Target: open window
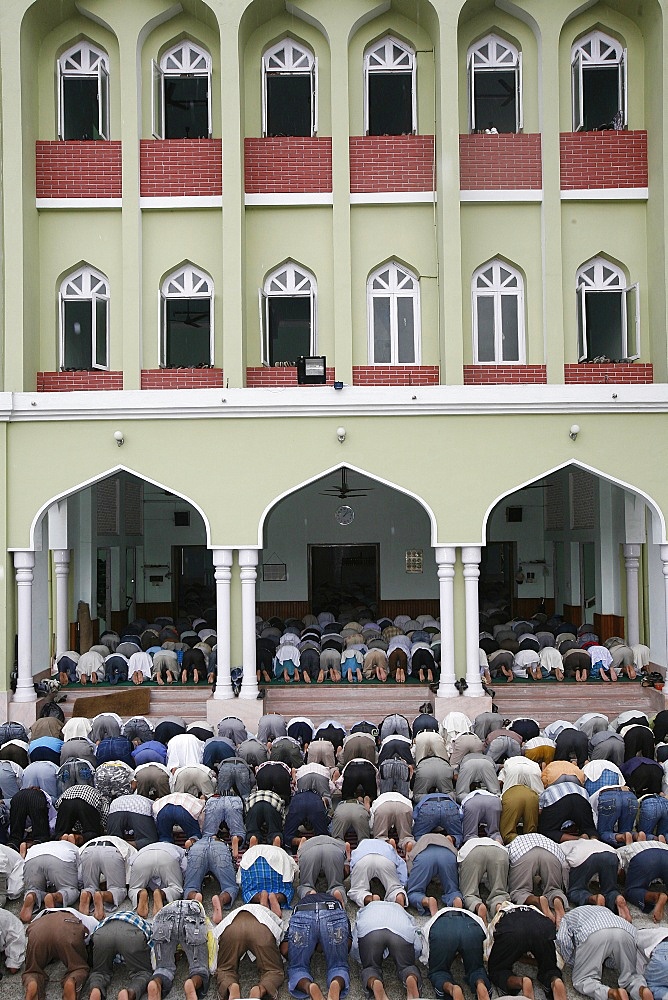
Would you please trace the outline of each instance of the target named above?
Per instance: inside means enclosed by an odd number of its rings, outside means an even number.
[[[489,34],[468,49],[467,59],[469,94],[469,126],[471,132],[482,131],[501,133],[515,133],[521,131],[523,124],[522,101],[522,65],[521,54],[515,46],[494,34]]]
[[[62,140],[96,140],[109,138],[109,75],[107,54],[83,40],[62,54],[57,63],[58,127],[58,137]]]
[[[495,259],[481,266],[474,272],[472,280],[473,332],[474,363],[508,363],[525,361],[524,290],[523,278],[519,272],[504,261]]]
[[[262,65],[263,135],[268,136],[312,136],[317,134],[317,60],[308,48],[288,37],[270,48],[263,54]]]
[[[599,31],[595,31],[582,38],[573,46],[571,55],[573,131],[583,131],[621,129],[626,127],[628,119],[626,73],[627,52],[620,43]]]
[[[260,292],[260,306],[263,337],[263,363],[270,366],[283,365],[294,365],[300,356],[313,356],[316,352],[316,283],[313,274],[293,262],[287,262],[268,275]]]
[[[369,328],[369,355],[371,364],[413,364],[420,362],[420,337],[419,282],[417,276],[406,268],[393,261],[379,268],[370,275],[367,285]]]
[[[86,265],[65,277],[60,286],[60,359],[61,369],[76,370],[108,369],[109,284],[105,276]]]
[[[373,43],[366,51],[364,57],[365,92],[365,132],[369,135],[398,135],[415,133],[417,129],[416,100],[416,63],[414,50],[390,35],[380,41]]]
[[[208,366],[213,364],[213,282],[209,275],[188,263],[164,278],[160,292],[161,338],[161,365],[167,368]]]
[[[577,272],[576,285],[578,324],[578,361],[601,359],[613,361],[636,360],[640,354],[640,326],[638,284],[627,285],[626,278],[622,270],[604,258],[597,257],[583,265]]]
[[[211,102],[211,58],[208,52],[187,39],[165,52],[158,63],[152,62],[153,100],[153,115],[152,132],[155,138],[175,139],[182,138],[207,138],[212,136]]]

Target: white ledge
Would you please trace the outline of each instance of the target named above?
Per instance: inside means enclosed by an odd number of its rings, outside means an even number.
[[[481,190],[467,189],[461,189],[460,194],[460,202],[490,202],[541,203],[543,199],[543,189],[485,189]]]
[[[245,194],[245,207],[268,206],[297,206],[320,205],[328,206],[333,204],[333,192],[289,193],[270,192],[266,193]]]
[[[372,192],[350,193],[350,205],[373,204],[431,204],[437,200],[437,196],[435,191],[425,191],[411,192],[399,191],[391,192]]]
[[[139,205],[141,210],[166,209],[199,208],[222,208],[222,196],[188,196],[158,197],[142,196],[139,200]]]
[[[122,198],[36,198],[36,207],[38,210],[51,209],[120,209],[122,206]]]
[[[642,200],[648,200],[648,187],[629,187],[623,188],[581,189],[561,190],[561,200],[570,201],[570,200],[611,201]]]
[[[668,413],[668,384],[624,385],[611,383],[600,385],[408,386],[345,386],[341,391],[329,386],[243,389],[130,390],[82,391],[47,393],[0,393],[0,422],[102,420],[135,419],[276,418],[346,415],[391,416],[522,414],[625,413]]]

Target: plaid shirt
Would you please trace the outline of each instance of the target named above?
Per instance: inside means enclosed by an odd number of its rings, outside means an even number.
[[[565,856],[562,850],[551,840],[543,835],[536,833],[530,833],[518,836],[513,839],[508,846],[510,863],[514,864],[533,848],[539,847],[544,849],[555,855],[565,869],[567,865]]]
[[[266,802],[273,806],[279,813],[284,822],[287,810],[284,800],[278,793],[271,790],[254,789],[250,794],[246,803],[246,813],[258,802]]]
[[[96,809],[100,814],[103,820],[106,819],[109,809],[109,805],[97,789],[88,785],[80,784],[71,786],[65,790],[55,804],[57,810],[64,800],[81,800]]]
[[[121,910],[110,915],[101,921],[96,929],[95,934],[101,928],[107,925],[113,921],[123,921],[138,929],[143,933],[150,950],[152,962],[154,957],[154,942],[153,942],[151,925],[133,910]]]
[[[540,794],[539,801],[539,807],[543,809],[554,804],[568,795],[575,794],[579,795],[589,802],[589,797],[587,793],[577,780],[564,780],[562,779],[550,785]]]
[[[637,932],[635,927],[622,918],[610,912],[607,908],[589,905],[577,907],[569,911],[561,921],[556,938],[556,944],[565,962],[572,964],[577,947],[585,942],[593,933],[613,929],[620,929],[629,933],[637,942]]]

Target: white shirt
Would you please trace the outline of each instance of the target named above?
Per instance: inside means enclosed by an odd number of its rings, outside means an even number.
[[[80,850],[81,856],[85,853],[87,849],[93,846],[102,846],[111,845],[120,853],[125,863],[126,871],[126,882],[129,882],[129,873],[132,862],[134,858],[138,853],[137,849],[121,838],[109,835],[104,835],[92,839],[83,845]]]
[[[474,837],[465,842],[458,851],[457,856],[458,863],[463,862],[468,855],[476,848],[481,846],[488,847],[495,847],[502,851],[507,855],[508,851],[506,846],[491,838],[487,837]]]
[[[203,748],[204,744],[195,736],[186,733],[176,735],[170,739],[168,744],[166,765],[169,770],[177,767],[188,766],[201,763],[203,756]]]
[[[280,918],[268,908],[258,904],[248,903],[237,908],[228,915],[213,930],[218,941],[222,933],[236,918],[241,912],[248,912],[260,923],[269,929],[273,935],[277,945],[280,944],[287,927],[288,920]],[[250,950],[246,954],[254,956]]]
[[[12,899],[16,899],[24,893],[24,859],[17,851],[8,846],[0,845],[0,872],[7,875],[7,896]]]
[[[559,846],[566,857],[567,865],[571,868],[577,867],[582,864],[591,857],[594,853],[611,853],[616,856],[618,852],[611,846],[603,843],[599,841],[587,839],[578,839],[562,842]]]
[[[45,856],[54,857],[66,862],[75,862],[78,866],[80,859],[80,852],[79,848],[68,841],[50,841],[48,842],[34,845],[28,849],[25,859],[26,862],[35,858]]]

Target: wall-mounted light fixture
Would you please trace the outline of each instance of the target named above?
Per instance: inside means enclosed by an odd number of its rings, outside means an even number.
[[[346,430],[343,426],[338,427],[336,432],[339,443],[343,443],[346,438]]]
[[[121,447],[124,443],[124,433],[120,430],[116,430],[113,435],[114,440],[115,440],[118,447]]]
[[[574,423],[570,428],[569,432],[569,436],[571,440],[575,441],[580,431],[580,426]]]

